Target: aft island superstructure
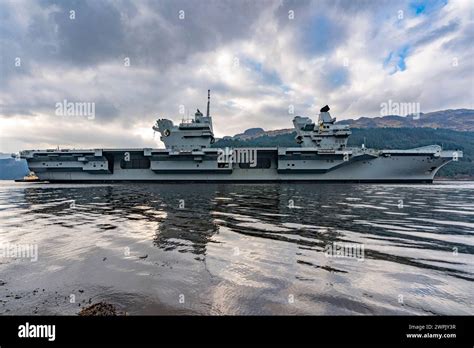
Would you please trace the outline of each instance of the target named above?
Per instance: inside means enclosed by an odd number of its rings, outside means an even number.
[[[210,113],[210,96],[208,91],[207,114],[203,115],[198,109],[193,119],[176,125],[170,119],[158,119],[152,129],[160,133],[165,149],[142,148],[26,150],[21,152],[21,157],[26,159],[30,170],[36,174],[40,181],[59,182],[103,182],[126,181],[164,182],[183,181],[208,182],[228,182],[251,181],[256,182],[279,181],[346,182],[413,182],[430,183],[443,165],[462,156],[461,151],[443,151],[439,145],[433,145],[405,150],[379,150],[362,147],[350,147],[346,144],[351,133],[349,126],[336,124],[336,119],[330,116],[328,105],[322,108],[316,123],[309,118],[297,116],[292,120],[296,134],[294,147],[262,147],[223,149],[216,147]]]

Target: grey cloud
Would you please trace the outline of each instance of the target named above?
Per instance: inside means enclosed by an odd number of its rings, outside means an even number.
[[[59,57],[78,65],[97,64],[104,61],[130,57],[134,64],[149,64],[161,69],[178,62],[184,62],[200,52],[212,50],[222,44],[252,34],[251,27],[268,2],[264,1],[255,2],[247,1],[206,1],[197,3],[193,1],[138,1],[134,3],[126,2],[91,1],[68,1],[53,2],[60,6],[60,10],[52,14],[53,23],[58,26]],[[76,20],[69,20],[69,9],[76,10]],[[179,19],[180,11],[184,11],[184,19]],[[140,12],[146,13],[141,17]]]
[[[95,117],[98,122],[102,123],[106,123],[111,121],[120,115],[120,111],[118,107],[112,102],[106,99],[102,98],[94,102],[95,104]]]
[[[443,44],[443,48],[451,50],[456,52],[456,50],[460,54],[466,51],[472,53],[474,48],[472,44],[474,37],[474,22],[469,22],[464,29],[460,30],[458,35],[454,38]]]
[[[18,115],[29,116],[34,116],[36,115],[37,105],[33,108],[26,107],[22,105],[0,105],[0,115],[4,116],[5,117],[9,117]]]
[[[252,26],[269,3],[268,1],[221,1],[217,0],[200,2],[198,6],[194,1],[159,1],[147,3],[150,8],[158,15],[155,19],[139,25],[133,30],[129,32],[130,50],[139,62],[147,64],[154,64],[160,69],[176,63],[183,63],[202,53],[215,50],[222,44],[229,44],[235,40],[249,37],[253,33]],[[184,19],[179,19],[180,11],[183,11]]]
[[[392,6],[401,7],[404,5],[403,2],[390,0],[379,0],[375,1],[371,0],[356,0],[358,1],[350,0],[334,0],[329,2],[340,11],[351,13],[362,12],[366,11],[375,12],[382,10],[386,10]]]
[[[132,64],[149,66],[162,71],[177,63],[185,63],[203,53],[214,50],[237,39],[248,38],[253,34],[252,26],[266,8],[270,5],[272,1],[206,1],[202,2],[188,1],[111,1],[103,0],[99,1],[85,0],[55,1],[41,1],[41,11],[31,13],[26,32],[13,29],[19,27],[12,9],[6,4],[0,4],[1,13],[6,22],[0,26],[2,50],[0,57],[2,64],[0,75],[4,84],[19,72],[30,73],[29,65],[24,65],[21,71],[8,64],[17,56],[24,58],[24,63],[34,62],[43,66],[49,66],[53,69],[58,66],[79,68],[84,67],[92,67],[109,62],[122,62],[125,57],[130,58]],[[186,18],[181,20],[178,16],[182,9]],[[75,11],[75,19],[70,19],[70,10]]]
[[[111,59],[117,59],[122,52],[124,41],[123,25],[120,13],[113,4],[105,1],[59,1],[53,3],[60,8],[50,14],[51,22],[51,26],[57,26],[57,32],[58,56],[67,61],[77,65],[92,65],[98,62]],[[70,11],[75,11],[75,19],[70,19]]]
[[[294,25],[294,21],[299,23],[301,17],[305,17],[307,10],[311,3],[311,0],[288,0],[280,2],[278,6],[275,11],[275,16],[279,26],[284,27],[288,25]],[[289,20],[289,11],[293,11],[293,13],[295,20]]]
[[[60,146],[62,148],[105,148],[122,147],[127,146],[132,147],[155,146],[152,136],[152,132],[150,129],[150,135],[148,141],[144,141],[141,137],[129,133],[126,128],[122,128],[115,132],[110,132],[103,128],[99,129],[93,125],[96,120],[87,120],[76,118],[61,119],[51,120],[51,127],[41,133],[30,134],[26,137],[18,134],[2,137],[1,141],[6,144],[11,143],[19,144],[19,149],[35,149],[39,148]],[[63,122],[67,122],[69,126],[75,127],[65,127]]]
[[[431,42],[439,39],[446,35],[458,30],[460,26],[460,24],[459,20],[454,20],[449,23],[449,24],[442,26],[430,31],[421,37],[421,39],[417,40],[414,44],[414,46],[419,46],[427,44]]]

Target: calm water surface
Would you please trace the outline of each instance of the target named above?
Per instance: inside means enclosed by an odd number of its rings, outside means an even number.
[[[25,257],[0,256],[0,314],[76,314],[83,306],[104,300],[131,314],[313,314],[317,315],[388,314],[474,314],[474,182],[439,182],[431,185],[305,184],[147,184],[81,185],[0,182],[0,245],[38,245],[38,259],[35,263]],[[336,242],[343,246],[352,243],[363,247],[363,257],[332,257],[325,251]]]

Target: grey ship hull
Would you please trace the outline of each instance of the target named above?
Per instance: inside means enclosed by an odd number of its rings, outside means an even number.
[[[30,170],[34,172],[41,181],[56,182],[121,182],[125,181],[160,182],[190,181],[197,182],[246,182],[289,181],[338,182],[408,182],[431,183],[439,169],[445,164],[462,156],[461,152],[442,151],[438,145],[408,150],[376,150],[355,148],[344,151],[322,151],[315,148],[257,148],[257,164],[252,168],[248,164],[236,163],[222,164],[217,161],[217,149],[210,148],[186,153],[175,153],[166,149],[106,149],[84,150],[30,150],[21,152],[21,156],[27,160]],[[128,155],[128,161],[123,160]]]

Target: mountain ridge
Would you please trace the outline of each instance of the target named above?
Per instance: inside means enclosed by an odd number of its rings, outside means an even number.
[[[347,119],[335,122],[337,124],[343,124],[348,125],[352,128],[421,128],[448,129],[458,131],[474,131],[474,109],[450,109],[442,110],[426,113],[420,113],[419,118],[412,115],[405,116],[391,115],[372,117],[363,116],[353,119]],[[243,132],[232,136],[227,136],[222,139],[235,139],[246,140],[256,138],[262,136],[274,136],[293,132],[293,128],[289,128],[265,131],[263,128],[250,128]],[[317,120],[315,117],[313,121]]]

